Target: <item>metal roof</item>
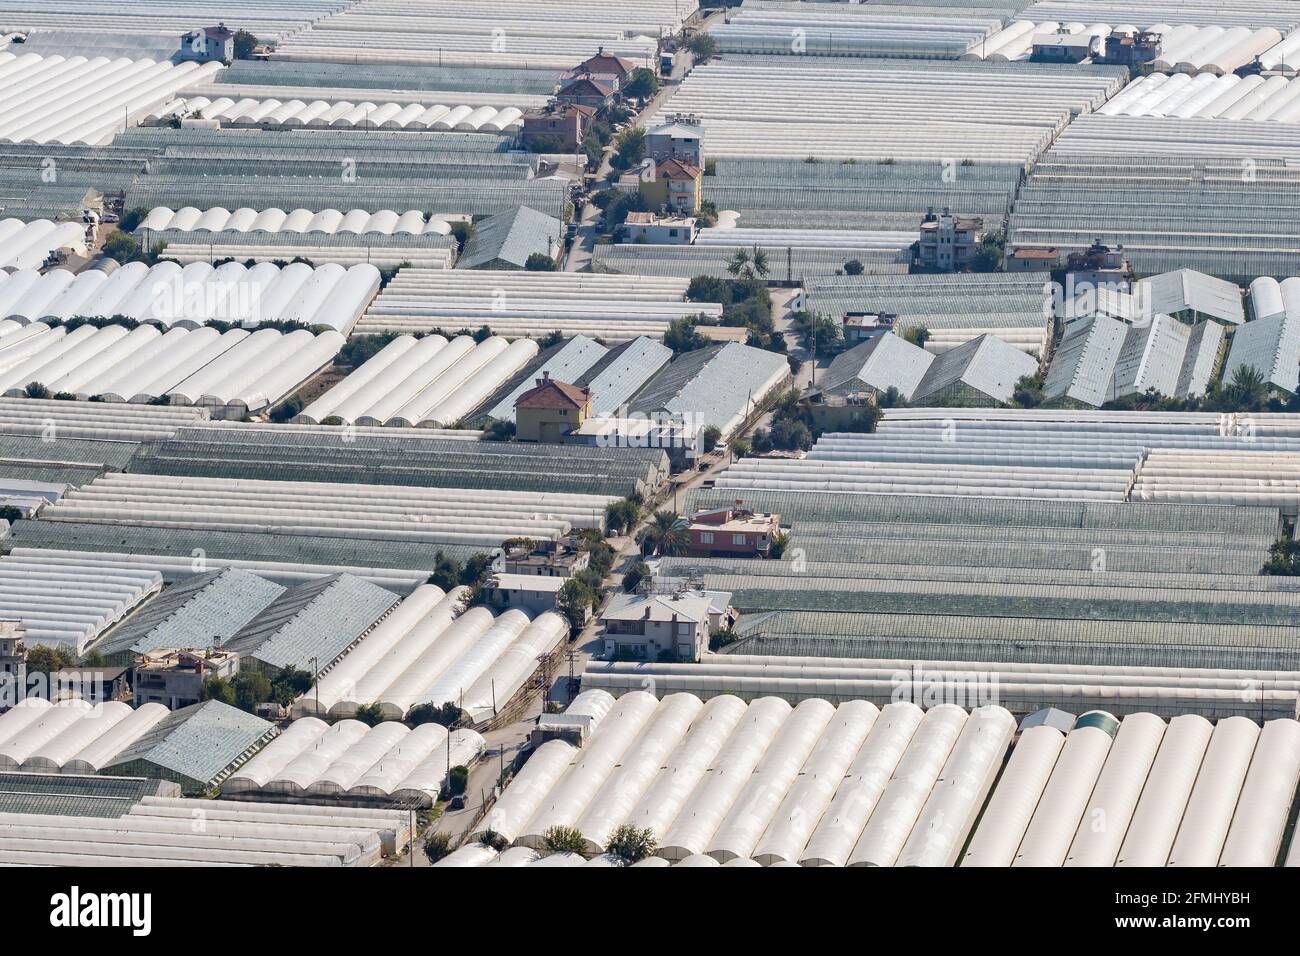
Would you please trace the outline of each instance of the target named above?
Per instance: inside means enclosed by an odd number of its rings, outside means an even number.
[[[1135,293],[1153,312],[1173,315],[1187,310],[1234,324],[1246,321],[1241,290],[1237,285],[1191,269],[1182,269],[1148,277],[1139,281]]]
[[[456,264],[456,268],[469,269],[480,268],[496,263],[510,263],[522,269],[532,254],[551,255],[563,229],[562,220],[522,205],[513,210],[486,218],[475,224],[473,235],[466,244]]]
[[[165,795],[164,790],[174,790],[171,785],[155,780],[132,777],[111,777],[41,773],[7,773],[0,773],[0,813],[20,813],[107,818],[117,818],[127,813],[147,796]]]
[[[1255,320],[1238,327],[1233,335],[1222,378],[1224,383],[1231,384],[1239,368],[1243,366],[1255,369],[1264,380],[1288,392],[1296,393],[1300,372],[1300,317],[1290,317],[1284,314],[1268,318]]]
[[[692,416],[697,424],[717,426],[725,432],[738,416],[743,416],[761,402],[773,383],[773,378],[783,371],[788,372],[788,363],[784,354],[771,352],[736,343],[704,348],[680,356],[657,374],[630,402],[631,411],[638,414],[663,413]]]
[[[861,393],[882,393],[893,387],[906,399],[910,400],[935,360],[932,354],[891,332],[877,336],[838,355],[823,375],[819,388],[823,393],[839,396]]]
[[[95,651],[106,656],[129,650],[141,653],[163,648],[205,649],[223,645],[285,592],[285,588],[247,571],[239,569],[223,569],[196,575],[167,587],[160,596],[94,647]]]
[[[219,782],[228,770],[241,763],[265,741],[277,732],[273,724],[218,701],[210,700],[174,711],[114,758],[103,770],[105,774],[117,776],[149,775],[175,781],[190,790],[207,788]]]
[[[994,336],[985,334],[936,356],[909,400],[919,404],[935,399],[940,392],[963,386],[996,403],[1005,403],[1011,399],[1017,380],[1036,373],[1038,366],[1037,360]]]
[[[1104,316],[1096,316],[1089,318],[1077,319],[1067,324],[1045,379],[1044,396],[1049,399],[1067,399],[1095,406],[1101,406],[1107,399],[1111,381],[1129,327],[1122,321]]]
[[[324,669],[358,640],[400,600],[397,594],[353,575],[339,574],[319,579],[284,590],[257,616],[221,645],[223,650],[233,651],[274,667],[313,670],[312,658]]]
[[[536,379],[545,376],[560,382],[574,383],[609,352],[606,347],[586,336],[579,335],[570,339],[551,354],[539,365],[525,369],[524,374],[517,376],[518,382],[488,410],[487,415],[499,420],[515,421],[514,403],[524,392],[534,386]]]
[[[604,417],[613,414],[624,404],[658,371],[672,359],[672,350],[660,342],[644,337],[640,337],[614,347],[581,375],[575,383],[587,387],[592,394],[592,417]]]

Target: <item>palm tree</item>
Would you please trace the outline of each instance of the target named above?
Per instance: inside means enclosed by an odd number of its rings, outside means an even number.
[[[641,550],[643,555],[675,556],[683,554],[688,550],[689,540],[686,521],[671,510],[664,509],[656,512],[651,521],[641,532]]]
[[[769,270],[768,256],[767,251],[756,245],[752,249],[752,258],[753,272],[758,276],[767,277]]]
[[[1269,387],[1262,374],[1252,366],[1242,364],[1237,367],[1228,389],[1228,397],[1235,410],[1250,411],[1260,410],[1268,399]]]
[[[727,270],[732,276],[739,277],[743,276],[748,277],[751,273],[752,268],[749,255],[744,249],[737,249],[727,264]]]

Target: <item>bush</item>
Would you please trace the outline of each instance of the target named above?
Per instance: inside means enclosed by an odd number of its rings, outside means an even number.
[[[720,429],[717,426],[711,425],[704,430],[703,436],[703,448],[706,453],[712,452],[717,446],[722,437]]]
[[[451,839],[447,833],[439,832],[433,832],[427,835],[424,844],[424,852],[431,863],[435,863],[446,857],[451,851],[450,845]]]
[[[552,272],[557,270],[557,264],[554,259],[543,253],[535,252],[529,255],[525,263],[525,269],[528,271],[539,271]]]
[[[626,867],[652,856],[657,848],[657,841],[651,828],[638,828],[629,824],[623,824],[616,828],[607,842],[607,851],[621,861]]]
[[[864,266],[860,260],[853,259],[848,261],[844,265],[844,272],[848,275],[852,276],[861,275],[864,271]]]
[[[287,422],[300,413],[304,407],[302,401],[298,395],[294,394],[274,408],[269,415],[271,421],[280,423]]]
[[[489,441],[507,441],[516,435],[516,423],[506,419],[501,420],[490,419],[483,427],[484,434],[483,439]]]

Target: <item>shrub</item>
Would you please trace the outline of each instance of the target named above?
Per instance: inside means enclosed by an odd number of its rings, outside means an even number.
[[[424,844],[424,852],[431,863],[435,863],[446,857],[451,852],[449,834],[441,832],[433,832],[427,835]]]
[[[721,438],[721,431],[717,426],[711,425],[704,430],[703,437],[703,446],[706,453],[712,452],[717,446]]]

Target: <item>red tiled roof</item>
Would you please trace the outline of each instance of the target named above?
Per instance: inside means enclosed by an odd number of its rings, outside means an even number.
[[[540,384],[520,395],[515,404],[516,408],[548,409],[553,408],[581,408],[590,400],[590,393],[588,389],[556,380],[546,379]]]
[[[656,169],[656,175],[661,178],[674,179],[695,179],[702,175],[702,170],[695,166],[674,158],[670,158],[661,162]]]

